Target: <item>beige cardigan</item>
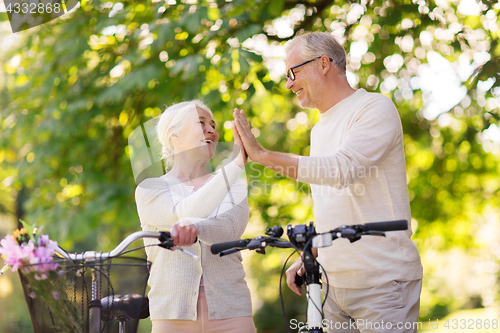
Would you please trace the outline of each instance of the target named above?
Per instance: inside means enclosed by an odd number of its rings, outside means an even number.
[[[210,244],[240,239],[247,225],[249,214],[246,186],[238,177],[242,170],[232,161],[224,167],[224,173],[220,172],[194,193],[193,187],[184,185],[177,179],[167,174],[161,177],[146,179],[136,189],[136,202],[142,228],[146,231],[168,231],[179,219],[187,218],[198,227],[198,241],[187,249],[200,256],[201,260],[197,261],[180,251],[171,251],[155,246],[146,248],[147,257],[152,263],[151,274],[148,283],[151,288],[149,295],[151,320],[164,319],[197,320],[197,302],[201,276],[203,278],[209,312],[209,319],[221,319],[252,315],[250,292],[244,279],[245,275],[241,255],[237,253],[222,257],[210,253]],[[144,239],[145,245],[156,244],[156,240]]]

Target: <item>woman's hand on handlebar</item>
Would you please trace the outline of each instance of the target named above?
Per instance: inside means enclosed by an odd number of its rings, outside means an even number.
[[[302,287],[295,284],[295,280],[296,274],[300,275],[301,276],[305,273],[305,269],[301,258],[295,262],[286,272],[287,279],[287,283],[290,289],[297,294],[301,296],[302,294]]]
[[[198,228],[187,219],[182,219],[175,223],[172,227],[170,231],[170,235],[174,242],[174,245],[182,247],[183,246],[190,246],[195,242],[198,235]]]

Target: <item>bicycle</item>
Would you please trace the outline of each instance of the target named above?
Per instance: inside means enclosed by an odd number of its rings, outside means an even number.
[[[305,276],[296,275],[296,285],[301,285],[306,282],[307,300],[307,326],[304,326],[309,333],[323,333],[323,307],[325,302],[321,303],[321,282],[320,265],[312,253],[312,248],[330,247],[335,239],[346,238],[352,243],[361,239],[362,236],[368,235],[385,237],[385,232],[407,230],[409,223],[405,220],[397,220],[353,225],[345,225],[323,233],[317,234],[313,222],[308,225],[287,226],[287,235],[290,241],[284,241],[281,237],[284,230],[279,226],[275,226],[266,230],[266,235],[251,239],[245,239],[229,242],[215,244],[211,245],[211,253],[223,256],[243,250],[254,250],[258,253],[265,254],[265,248],[268,246],[282,248],[292,248],[296,250],[289,256],[287,260],[296,252],[303,252],[303,260],[305,271]],[[287,324],[282,295],[281,297],[284,319]],[[328,278],[325,272],[326,282],[328,286]],[[286,261],[282,271],[282,276],[286,265]],[[280,279],[280,296],[281,294],[281,277]],[[328,294],[328,287],[327,288],[325,300]],[[286,330],[289,331],[289,325]]]
[[[135,241],[144,238],[155,238],[159,240],[158,246],[171,250],[179,250],[199,261],[199,257],[184,248],[175,247],[169,232],[151,232],[139,231],[128,236],[115,248],[108,252],[87,251],[79,254],[69,253],[58,247],[55,252],[62,258],[52,261],[58,265],[57,274],[52,274],[50,278],[39,281],[19,271],[32,322],[34,333],[56,332],[63,333],[102,333],[107,332],[130,333],[136,333],[139,320],[149,317],[149,306],[148,299],[144,296],[151,265],[146,259],[122,256],[125,254],[143,248],[143,246],[124,252]],[[34,292],[42,294],[51,288],[56,290],[52,291],[54,300],[50,297],[41,297]]]

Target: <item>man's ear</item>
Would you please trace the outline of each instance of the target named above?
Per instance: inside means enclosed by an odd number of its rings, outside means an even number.
[[[332,65],[330,59],[326,56],[322,56],[320,60],[321,64],[321,67],[323,75],[326,75],[331,69],[332,71]]]

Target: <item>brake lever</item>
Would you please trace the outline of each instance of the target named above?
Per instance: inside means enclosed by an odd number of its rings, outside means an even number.
[[[251,250],[255,250],[255,252],[261,254],[265,254],[265,248],[269,243],[270,238],[261,236],[258,237],[250,242],[247,246],[247,249]]]
[[[198,261],[199,260],[199,256],[186,249],[182,247],[175,246],[170,250],[179,250],[195,259],[196,260]]]
[[[275,237],[270,237],[260,236],[254,239],[253,239],[248,243],[246,247],[242,247],[234,248],[222,251],[219,254],[220,257],[244,250],[255,250],[257,253],[262,254],[266,254],[265,249],[268,245],[273,244],[273,242],[278,240],[280,240]]]

